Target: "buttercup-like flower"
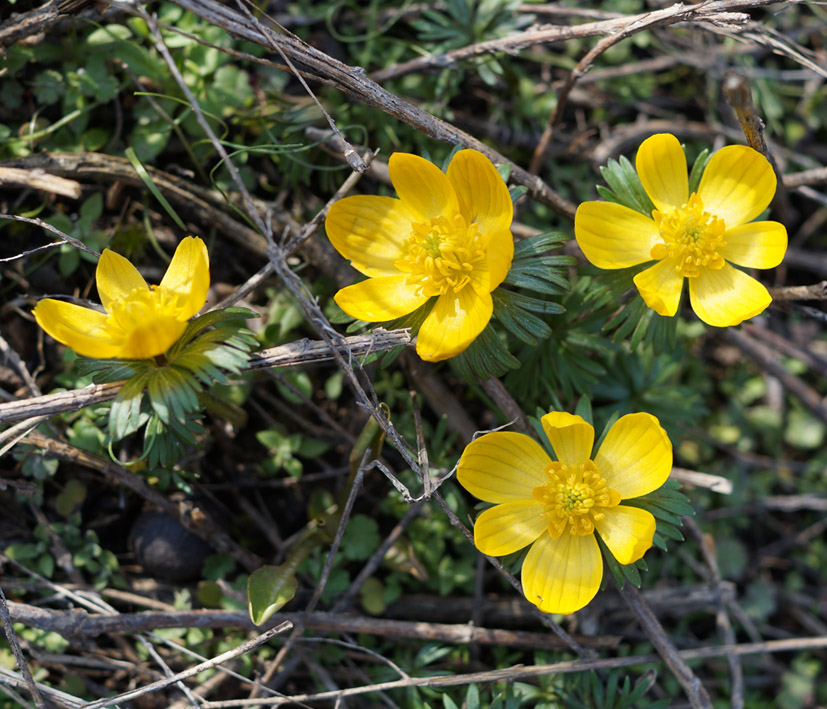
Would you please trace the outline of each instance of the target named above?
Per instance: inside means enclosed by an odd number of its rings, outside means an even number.
[[[726,146],[711,157],[696,192],[689,196],[685,153],[675,135],[657,134],[642,142],[637,155],[636,167],[640,180],[655,206],[651,219],[625,206],[609,202],[586,202],[580,205],[575,216],[575,236],[588,261],[602,269],[620,269],[655,259],[659,262],[635,276],[634,281],[645,303],[662,316],[673,316],[677,312],[684,278],[688,278],[691,305],[700,319],[713,326],[733,326],[762,312],[772,300],[765,286],[727,262],[748,268],[770,269],[781,264],[787,247],[786,227],[775,221],[752,222],[769,204],[776,190],[776,177],[768,161],[758,152],[746,146]]]
[[[150,287],[129,260],[108,249],[104,250],[96,268],[96,284],[105,313],[55,299],[42,299],[32,311],[36,321],[53,338],[84,356],[99,358],[147,359],[164,353],[180,338],[187,326],[187,322],[205,303],[209,286],[209,258],[206,246],[199,237],[185,237],[178,246],[160,285]]]
[[[338,291],[334,301],[350,316],[370,322],[387,321],[409,314],[436,296],[436,301],[422,325],[417,338],[417,352],[424,360],[440,361],[463,352],[485,328],[493,313],[492,291],[501,284],[510,269],[514,247],[510,227],[514,210],[506,185],[492,163],[483,154],[471,149],[456,152],[445,174],[422,157],[396,152],[389,159],[390,177],[400,199],[378,196],[350,196],[333,204],[324,224],[332,245],[369,279]]]
[[[466,447],[458,464],[457,477],[461,485],[481,500],[497,504],[478,515],[474,528],[475,545],[482,553],[501,557],[531,545],[522,567],[522,586],[527,599],[546,612],[568,614],[587,606],[600,587],[603,565],[595,531],[618,561],[625,565],[637,561],[651,547],[656,524],[651,512],[620,504],[622,500],[639,497],[658,489],[666,480],[672,467],[672,445],[656,418],[646,413],[624,415],[611,427],[595,457],[591,458],[595,429],[579,416],[553,411],[542,418],[544,430],[558,459],[553,462],[541,446],[527,435],[511,432],[494,432],[481,436]]]

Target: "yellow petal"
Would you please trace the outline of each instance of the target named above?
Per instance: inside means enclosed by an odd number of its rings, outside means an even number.
[[[662,316],[674,316],[678,310],[683,283],[683,277],[676,270],[677,264],[676,260],[667,258],[660,261],[653,266],[637,274],[633,279],[646,305]]]
[[[534,488],[546,484],[545,469],[552,461],[540,445],[527,435],[505,431],[486,434],[476,439],[466,446],[458,464],[457,481],[473,495],[486,502],[501,503],[522,500],[533,500],[532,495]]]
[[[752,222],[727,230],[724,236],[726,246],[720,249],[720,253],[725,259],[743,267],[764,269],[776,267],[783,261],[787,246],[787,233],[785,228],[782,224],[772,221]]]
[[[404,205],[410,210],[416,221],[424,221],[442,215],[449,215],[459,211],[459,203],[454,189],[447,176],[432,163],[420,157],[410,154],[397,152],[392,154],[389,160],[389,170],[392,183]]]
[[[340,254],[351,261],[354,268],[366,275],[373,277],[399,275],[399,269],[393,264],[405,256],[407,243],[410,236],[413,216],[399,199],[368,195],[348,197],[338,201],[332,205],[325,221],[326,232],[332,244]]]
[[[178,312],[174,315],[179,319],[185,320],[195,315],[203,306],[206,301],[210,283],[209,256],[206,245],[201,238],[188,236],[181,241],[178,246],[159,287],[163,290],[177,295],[178,299],[176,305]]]
[[[659,211],[668,212],[687,203],[689,196],[686,156],[677,138],[671,134],[657,134],[645,140],[639,148],[636,159],[636,169],[645,190]]]
[[[595,266],[605,269],[617,269],[632,266],[652,260],[651,249],[660,240],[657,225],[653,220],[625,206],[609,202],[592,201],[579,204],[575,217],[575,233],[576,239],[587,259]]]
[[[769,305],[772,299],[766,288],[755,279],[726,263],[721,270],[704,269],[697,278],[690,279],[689,290],[692,308],[701,320],[710,325],[718,327],[734,326],[764,311]]]
[[[480,293],[469,284],[458,293],[449,293],[439,296],[436,303],[424,322],[417,337],[416,352],[423,360],[435,362],[455,356],[463,351],[471,344],[487,325],[493,312],[493,302],[489,293]]]
[[[119,356],[119,343],[115,342],[107,331],[108,317],[102,313],[70,303],[51,299],[45,299],[38,302],[32,313],[42,329],[60,343],[68,346],[84,357],[106,358]]]
[[[638,508],[620,505],[616,507],[605,510],[605,517],[595,521],[595,527],[601,538],[620,564],[630,564],[640,559],[651,546],[656,527],[655,517],[649,512]]]
[[[590,460],[594,441],[594,430],[592,426],[579,416],[563,412],[550,412],[542,417],[541,421],[546,434],[559,461],[565,464],[572,464],[583,463]]]
[[[547,521],[543,516],[543,506],[532,500],[521,500],[498,505],[481,512],[474,525],[474,543],[481,553],[493,556],[501,556],[515,552],[534,542],[546,530]]]
[[[481,235],[509,230],[513,217],[513,206],[507,186],[491,161],[481,153],[472,149],[467,149],[456,152],[447,169],[447,176],[456,191],[460,206],[460,210],[470,225],[477,222]]]
[[[501,231],[492,233],[487,248],[487,261],[489,278],[488,283],[488,288],[491,292],[502,283],[509,271],[513,262],[514,243],[511,231]]]
[[[765,157],[752,148],[737,145],[724,147],[713,155],[704,172],[698,189],[705,211],[724,220],[728,229],[741,225],[754,219],[767,208],[774,195],[776,187],[776,176],[771,166]]]
[[[647,413],[636,413],[623,416],[609,430],[594,460],[608,486],[620,493],[622,500],[647,494],[662,486],[668,477],[672,466],[672,446],[666,433],[655,417]]]
[[[125,339],[116,356],[120,358],[131,359],[149,359],[165,353],[183,334],[187,326],[187,322],[174,316],[160,313],[142,323],[133,326],[126,335]]]
[[[598,544],[593,534],[582,536],[565,533],[556,541],[547,534],[542,534],[532,546],[527,555],[522,568],[522,586],[527,599],[539,607],[542,611],[550,613],[569,614],[581,609],[591,601],[598,591],[602,575],[602,562]]]
[[[109,310],[110,303],[124,299],[135,289],[149,290],[144,279],[132,263],[124,257],[106,248],[98,261],[96,272],[96,283],[101,302],[105,309]]]
[[[429,296],[421,294],[415,286],[410,285],[406,275],[383,277],[371,278],[338,291],[334,297],[335,302],[349,315],[358,319],[373,322],[382,322],[406,315],[424,304]]]

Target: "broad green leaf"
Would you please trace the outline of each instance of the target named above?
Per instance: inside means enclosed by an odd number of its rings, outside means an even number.
[[[298,582],[295,576],[295,570],[288,563],[280,566],[263,566],[252,573],[248,580],[248,613],[254,625],[261,625],[293,598],[298,587]]]

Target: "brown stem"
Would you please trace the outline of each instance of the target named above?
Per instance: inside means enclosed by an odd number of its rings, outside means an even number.
[[[693,709],[712,709],[712,704],[708,694],[699,680],[674,646],[665,632],[662,626],[637,589],[627,582],[621,591],[623,596],[630,608],[634,612],[658,653],[670,669],[685,691]]]

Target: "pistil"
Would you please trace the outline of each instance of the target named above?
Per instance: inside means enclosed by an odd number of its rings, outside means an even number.
[[[567,465],[559,462],[552,462],[546,469],[547,484],[534,488],[533,497],[545,508],[543,513],[548,519],[548,530],[553,539],[559,538],[568,526],[570,534],[583,536],[592,533],[595,527],[595,523],[605,516],[604,508],[614,507],[619,504],[621,498],[619,493],[609,487],[592,460],[584,463]]]
[[[724,221],[704,210],[702,201],[698,193],[693,193],[686,204],[667,213],[654,210],[653,215],[663,242],[655,245],[651,250],[651,256],[658,260],[669,258],[676,261],[675,269],[680,276],[693,278],[699,276],[704,269],[720,270],[726,262],[719,252],[726,244],[723,238],[726,228]]]
[[[396,267],[409,274],[411,279],[429,296],[444,295],[450,293],[458,293],[470,283],[473,272],[485,263],[485,252],[479,245],[479,232],[476,224],[468,225],[465,219],[458,211],[449,217],[439,216],[426,221],[413,224],[408,243],[408,254],[395,263]]]

